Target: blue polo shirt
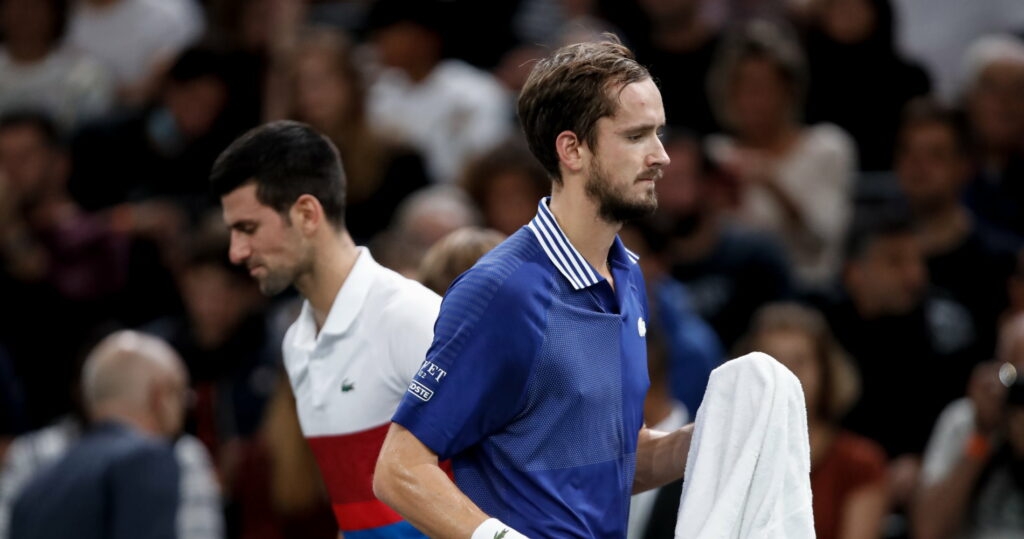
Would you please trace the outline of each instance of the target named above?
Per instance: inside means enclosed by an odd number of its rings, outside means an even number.
[[[614,290],[568,241],[543,199],[536,217],[457,279],[445,295],[435,327],[434,340],[421,367],[393,418],[443,459],[451,459],[456,485],[485,512],[530,537],[625,537],[644,397],[649,384],[646,361],[647,304],[643,279],[635,256],[616,238],[609,254]]]

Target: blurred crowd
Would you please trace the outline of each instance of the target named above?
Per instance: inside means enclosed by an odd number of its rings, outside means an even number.
[[[661,90],[668,121],[663,140],[671,162],[658,186],[658,213],[623,230],[623,240],[641,256],[653,312],[647,424],[669,427],[693,419],[712,368],[750,349],[769,352],[799,375],[808,402],[816,526],[822,538],[1024,537],[1024,82],[1024,2],[1012,0],[156,0],[0,0],[0,457],[0,537],[6,536],[10,508],[28,477],[70,449],[92,420],[81,380],[82,365],[93,348],[115,330],[132,329],[167,341],[184,362],[188,389],[180,428],[164,432],[192,480],[180,493],[197,515],[181,536],[242,538],[337,537],[337,531],[314,463],[299,431],[289,385],[281,370],[280,341],[299,308],[294,291],[263,298],[247,274],[227,261],[227,232],[206,183],[214,159],[235,137],[261,122],[287,118],[305,122],[327,135],[339,149],[348,181],[346,226],[383,264],[442,292],[460,270],[531,219],[551,183],[520,137],[514,112],[516,96],[534,60],[562,44],[616,34],[650,70]],[[631,537],[671,537],[679,489],[671,485],[634,503]]]

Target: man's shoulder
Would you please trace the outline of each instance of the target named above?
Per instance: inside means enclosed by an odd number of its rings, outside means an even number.
[[[412,314],[433,312],[435,316],[441,300],[440,296],[419,282],[403,275],[374,261],[371,281],[364,309],[384,315],[392,315],[405,313],[412,310]]]
[[[454,294],[483,296],[494,296],[500,294],[522,294],[538,288],[547,290],[551,279],[557,270],[550,262],[530,230],[525,226],[482,257],[469,269],[453,282],[446,296]]]

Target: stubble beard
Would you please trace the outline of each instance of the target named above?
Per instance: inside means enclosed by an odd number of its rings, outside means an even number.
[[[613,186],[604,170],[596,164],[585,185],[585,190],[588,196],[598,204],[599,217],[608,223],[621,224],[651,215],[657,208],[657,196],[653,182],[649,184],[647,193],[636,199],[630,199],[629,191],[633,188],[632,184],[619,188]]]

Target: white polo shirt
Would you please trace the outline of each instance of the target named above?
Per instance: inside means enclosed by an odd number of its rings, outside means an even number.
[[[396,513],[372,495],[372,477],[377,458],[393,414],[424,359],[433,335],[433,326],[439,310],[440,298],[427,288],[378,264],[366,248],[360,246],[358,258],[333,303],[323,327],[318,336],[311,306],[306,300],[299,316],[286,333],[283,343],[284,362],[295,395],[298,415],[303,432],[316,458],[328,489],[339,526],[346,536],[369,535],[376,537],[409,537],[416,531]]]

